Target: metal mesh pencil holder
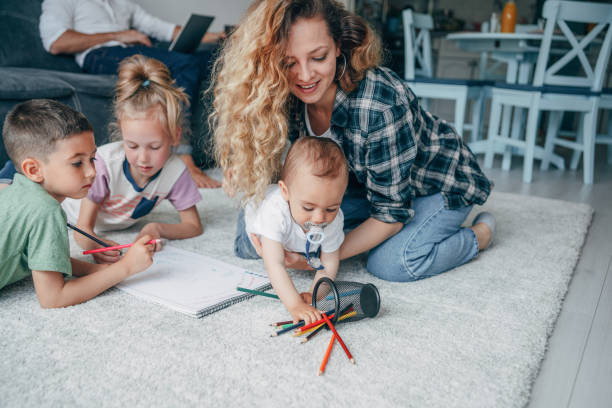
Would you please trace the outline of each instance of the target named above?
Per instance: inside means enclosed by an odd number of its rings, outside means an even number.
[[[365,284],[357,282],[343,281],[333,281],[327,277],[323,277],[317,281],[313,290],[312,301],[313,307],[322,310],[329,310],[340,311],[340,313],[335,313],[331,323],[336,322],[340,314],[344,314],[351,306],[355,312],[355,315],[343,320],[343,322],[357,321],[367,317],[371,318],[376,316],[380,308],[380,296],[376,287],[372,283]]]

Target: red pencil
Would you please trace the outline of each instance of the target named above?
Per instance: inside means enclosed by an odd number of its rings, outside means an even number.
[[[323,318],[319,320],[311,323],[307,325],[300,327],[296,329],[296,333],[298,331],[302,332],[307,330],[313,327],[320,325],[320,324],[325,322],[325,318],[324,320]],[[329,316],[331,317],[329,318],[334,318],[334,314],[333,314]]]
[[[330,341],[320,368],[319,373],[319,377],[324,371],[330,355],[332,349],[334,344],[335,339],[335,335],[333,333]]]
[[[351,363],[355,364],[354,358],[352,356],[347,347],[337,332],[335,328],[325,313],[322,313],[323,316],[326,321],[326,322],[332,331],[347,355]]]
[[[83,253],[84,255],[89,254],[104,252],[112,250],[117,250],[130,247],[134,244],[132,243],[128,244],[120,245],[115,246],[100,248],[89,250],[84,251]],[[161,239],[155,239],[147,242],[145,243],[148,245],[154,245],[158,243],[161,243]]]
[[[322,318],[322,319],[296,329],[296,331],[303,332],[311,328],[319,325],[320,324],[325,322],[325,319]],[[349,312],[353,310],[352,306],[343,311],[341,315]],[[329,316],[330,319],[334,317],[334,314],[333,314]]]

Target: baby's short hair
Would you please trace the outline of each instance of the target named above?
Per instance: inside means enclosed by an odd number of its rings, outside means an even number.
[[[46,161],[49,155],[54,152],[56,142],[86,131],[93,131],[93,127],[84,115],[57,101],[45,99],[34,99],[16,105],[7,115],[3,127],[2,135],[6,150],[15,167],[19,171],[22,161],[28,157],[32,157],[41,160]]]
[[[281,173],[281,179],[288,184],[298,168],[304,166],[308,167],[312,175],[324,178],[333,178],[342,177],[348,181],[348,168],[345,156],[338,144],[331,139],[323,137],[304,136],[297,139],[291,146],[287,154]]]

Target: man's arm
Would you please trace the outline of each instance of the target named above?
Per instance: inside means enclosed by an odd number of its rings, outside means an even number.
[[[201,41],[201,43],[205,44],[208,43],[214,43],[222,39],[225,39],[226,37],[225,33],[221,32],[207,32],[203,37]],[[172,36],[172,40],[173,40],[177,37],[179,33],[183,26],[177,25],[174,29]]]
[[[152,46],[151,42],[148,36],[136,30],[129,30],[114,32],[91,34],[86,34],[70,29],[68,29],[53,42],[50,47],[49,52],[54,55],[61,54],[75,54],[86,50],[94,46],[111,41],[118,41],[127,44],[141,44],[147,46]]]

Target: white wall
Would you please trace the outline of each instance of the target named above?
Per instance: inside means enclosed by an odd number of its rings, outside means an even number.
[[[234,25],[238,23],[240,18],[252,2],[252,0],[150,0],[133,0],[150,13],[167,21],[177,24],[184,24],[191,12],[215,16],[215,19],[209,31],[223,31],[224,25]],[[339,0],[350,8],[355,0]]]
[[[151,14],[170,22],[177,24],[184,24],[191,12],[215,16],[215,19],[209,31],[223,31],[224,25],[234,25],[238,23],[242,15],[253,1],[251,0],[153,0],[133,0],[140,5]]]

